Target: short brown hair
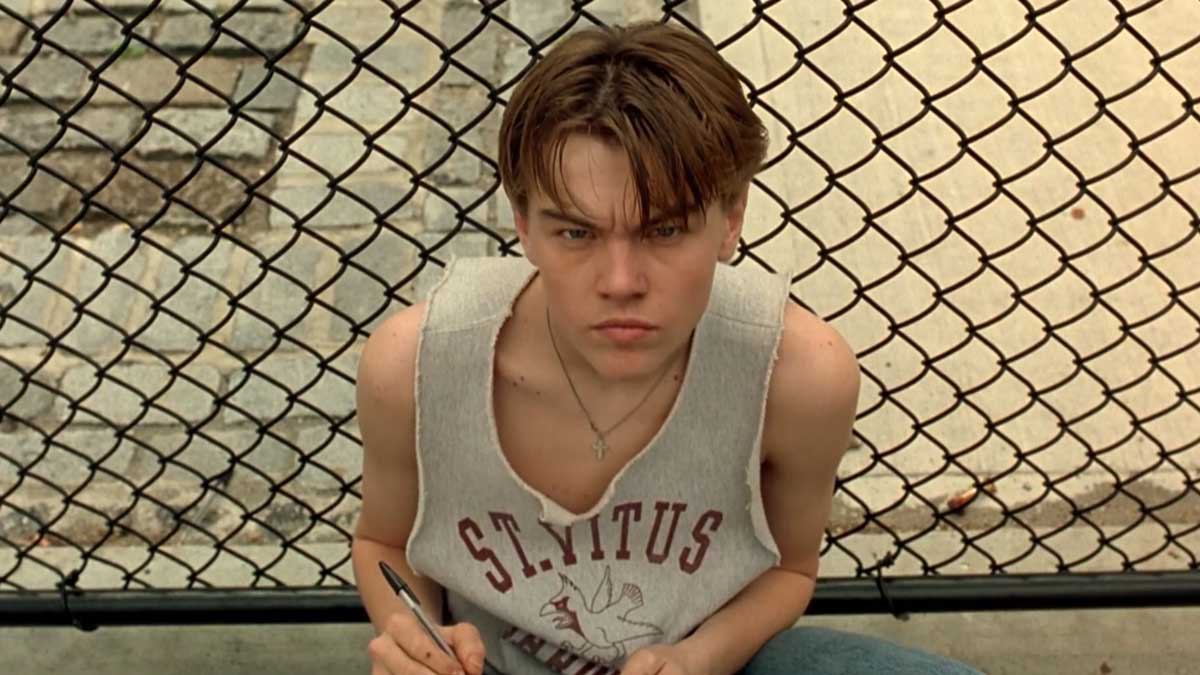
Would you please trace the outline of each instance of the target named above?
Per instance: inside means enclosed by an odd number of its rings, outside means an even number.
[[[630,158],[643,226],[654,207],[667,214],[682,214],[719,198],[726,209],[745,190],[767,152],[767,130],[744,97],[736,72],[706,37],[664,24],[646,21],[622,27],[596,27],[578,31],[557,44],[518,84],[504,112],[499,135],[499,166],[502,183],[515,207],[527,213],[529,189],[535,185],[549,195],[560,209],[563,205],[559,187],[563,146],[570,133],[585,133],[620,145]]]

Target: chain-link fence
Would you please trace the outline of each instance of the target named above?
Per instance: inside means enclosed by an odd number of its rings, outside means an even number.
[[[1200,530],[1200,356],[1200,221],[1200,10],[1194,2],[1009,2],[913,0],[767,2],[503,1],[3,0],[0,16],[0,597],[10,622],[90,607],[90,621],[191,620],[216,613],[228,620],[303,619],[305,607],[356,615],[347,544],[359,501],[360,444],[352,395],[358,349],[380,318],[424,295],[450,256],[519,254],[494,162],[498,117],[519,76],[558,39],[580,26],[659,18],[706,33],[743,74],[750,99],[773,133],[770,157],[755,183],[738,263],[791,271],[795,300],[832,322],[856,348],[865,378],[854,443],[841,469],[815,610],[1195,602]]]

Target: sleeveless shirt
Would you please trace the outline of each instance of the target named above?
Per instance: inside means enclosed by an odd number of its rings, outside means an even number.
[[[761,442],[767,389],[778,347],[789,286],[786,278],[758,269],[717,264],[710,301],[693,334],[684,378],[668,417],[652,440],[616,475],[597,504],[585,514],[572,513],[524,482],[513,470],[500,448],[493,407],[494,350],[502,326],[536,270],[524,257],[454,259],[428,299],[417,351],[415,387],[419,504],[406,552],[410,567],[444,587],[448,620],[472,622],[482,633],[489,665],[509,675],[605,675],[618,672],[628,655],[647,644],[678,642],[781,558],[766,523],[760,489]]]

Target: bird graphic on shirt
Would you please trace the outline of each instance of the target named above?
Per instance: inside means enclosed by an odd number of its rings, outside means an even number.
[[[539,613],[543,617],[553,617],[555,628],[575,632],[582,640],[582,644],[576,645],[569,639],[563,641],[562,646],[582,656],[611,663],[627,655],[626,643],[633,640],[661,635],[663,631],[653,624],[632,620],[629,615],[644,605],[644,600],[641,589],[633,583],[624,583],[615,598],[610,568],[606,566],[604,576],[590,602],[586,602],[582,590],[564,574],[559,574],[562,585],[559,591],[544,604]]]

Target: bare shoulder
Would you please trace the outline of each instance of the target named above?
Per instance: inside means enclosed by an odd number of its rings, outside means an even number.
[[[419,303],[394,314],[377,326],[363,348],[357,372],[356,391],[357,418],[363,444],[362,505],[355,531],[356,536],[398,546],[407,541],[416,513],[419,487],[416,462],[414,373],[421,326],[425,311],[425,303]]]
[[[359,405],[390,404],[401,403],[412,398],[413,376],[421,326],[425,312],[425,302],[420,302],[393,314],[377,326],[365,344],[359,362],[357,376],[357,386],[359,390]]]
[[[763,444],[764,460],[768,462],[793,460],[837,463],[844,452],[857,407],[860,381],[859,365],[852,348],[834,327],[795,303],[788,303],[784,316],[784,326],[769,386]],[[780,453],[799,456],[783,457]]]

